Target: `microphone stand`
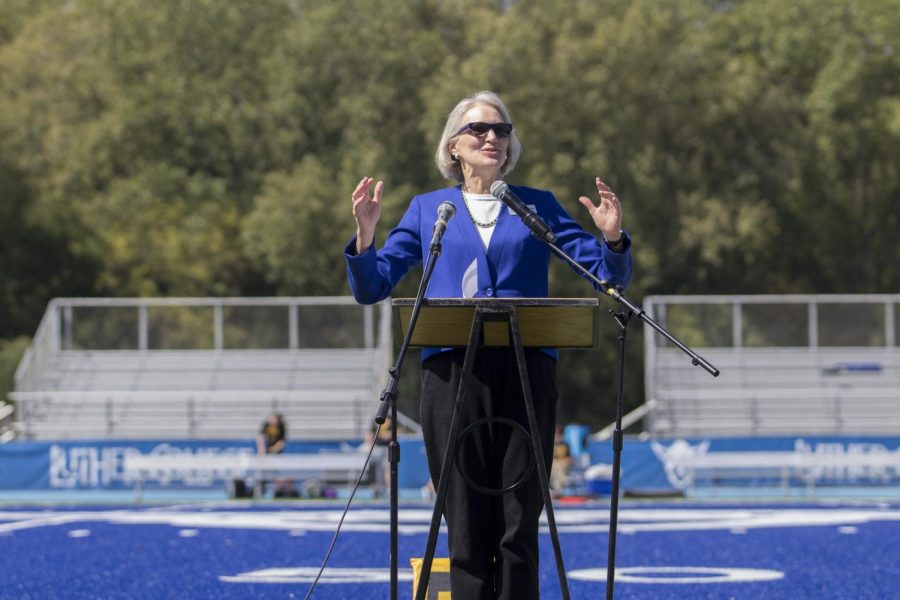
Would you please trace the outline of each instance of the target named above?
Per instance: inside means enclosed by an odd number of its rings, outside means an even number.
[[[589,271],[573,259],[554,243],[543,240],[553,252],[602,289],[604,293],[610,296],[622,304],[632,313],[680,349],[691,358],[692,365],[701,367],[714,376],[718,376],[720,371],[690,348],[681,342],[656,322],[641,308],[622,294],[614,287],[604,280],[600,280]]]
[[[614,580],[617,531],[617,521],[619,494],[619,485],[621,466],[621,457],[624,439],[622,427],[622,419],[624,407],[625,350],[627,337],[627,328],[628,322],[634,313],[629,310],[616,312],[609,310],[619,327],[618,366],[618,384],[615,417],[615,426],[613,438],[613,467],[611,493],[610,518],[608,546],[607,580],[606,595],[607,600],[613,600],[613,584]]]
[[[397,394],[400,373],[415,327],[427,288],[437,260],[443,250],[439,239],[431,244],[428,257],[426,261],[407,330],[393,366],[389,370],[389,379],[381,395],[381,402],[374,420],[380,427],[385,421],[389,409],[391,413],[391,439],[388,445],[388,456],[390,467],[390,599],[396,600],[398,596],[398,540],[399,536],[398,519],[399,506],[398,489],[398,465],[400,461],[400,448],[397,438],[397,425],[398,421]]]
[[[610,311],[619,326],[618,369],[618,385],[616,405],[616,419],[613,440],[613,467],[611,496],[606,595],[606,600],[612,600],[615,572],[615,561],[621,457],[624,437],[622,427],[624,400],[625,351],[628,322],[632,316],[636,316],[688,355],[693,365],[700,366],[716,378],[720,371],[654,321],[644,310],[621,294],[620,290],[599,279],[569,256],[552,241],[532,229],[533,234],[547,245],[554,253],[595,284],[607,294],[626,307],[618,312]]]

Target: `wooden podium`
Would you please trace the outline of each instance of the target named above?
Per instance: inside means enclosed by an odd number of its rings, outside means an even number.
[[[516,358],[528,420],[529,432],[535,467],[540,481],[563,599],[568,600],[569,596],[550,493],[548,473],[544,461],[524,355],[524,347],[547,348],[588,348],[596,346],[598,335],[597,315],[599,308],[599,299],[499,298],[482,298],[466,299],[451,298],[447,299],[424,299],[410,341],[411,346],[466,347],[462,374],[451,424],[449,438],[436,491],[435,505],[415,599],[424,600],[446,497],[449,475],[460,434],[461,420],[458,416],[466,400],[468,384],[472,374],[475,356],[479,347],[512,347]],[[415,303],[415,299],[395,299],[393,303],[396,325],[401,338],[405,338]],[[495,490],[477,489],[486,493],[506,493],[523,482],[525,478],[507,488]]]
[[[599,299],[494,298],[461,299],[425,299],[411,342],[411,346],[464,347],[468,345],[476,308],[480,308],[485,314],[497,312],[505,313],[508,306],[514,307],[519,323],[522,347],[575,348],[589,348],[597,346],[599,329],[596,322],[599,305]],[[486,320],[479,341],[482,347],[501,347],[510,345],[509,327],[506,321]],[[397,299],[392,301],[395,317],[394,326],[400,340],[408,328],[414,303],[414,299]]]

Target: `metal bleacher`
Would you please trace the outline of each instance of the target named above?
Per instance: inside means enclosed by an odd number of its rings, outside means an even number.
[[[899,295],[763,295],[755,296],[649,296],[643,305],[650,315],[721,370],[717,379],[693,365],[683,353],[657,336],[645,334],[647,399],[657,401],[646,419],[647,431],[658,436],[896,435],[900,421],[900,354],[896,345],[898,327],[894,317]]]
[[[15,404],[17,438],[29,440],[87,438],[147,439],[216,439],[253,438],[268,412],[283,413],[292,439],[316,440],[358,438],[371,426],[392,352],[389,305],[360,306],[347,297],[312,298],[74,299],[53,299],[37,333],[16,374]]]

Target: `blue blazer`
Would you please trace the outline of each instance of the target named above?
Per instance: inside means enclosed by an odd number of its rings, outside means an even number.
[[[457,213],[449,222],[442,240],[442,254],[438,259],[425,297],[438,298],[483,297],[547,297],[550,248],[534,237],[518,216],[506,207],[502,207],[487,251],[476,227],[469,215],[459,185],[416,196],[397,226],[389,234],[383,248],[377,250],[374,245],[361,255],[356,254],[354,237],[345,248],[349,282],[353,295],[362,304],[376,303],[388,297],[394,287],[409,269],[427,257],[438,206],[446,200],[456,205]],[[603,242],[584,230],[562,207],[551,192],[510,185],[511,190],[527,205],[531,206],[556,234],[559,247],[598,278],[624,287],[630,278],[632,269],[631,240],[626,234],[624,251],[615,253]],[[425,349],[423,359],[440,350]]]

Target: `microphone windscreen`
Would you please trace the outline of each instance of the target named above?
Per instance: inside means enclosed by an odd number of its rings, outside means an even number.
[[[455,215],[456,211],[455,205],[449,201],[444,201],[438,208],[438,215],[444,217],[447,221]]]

